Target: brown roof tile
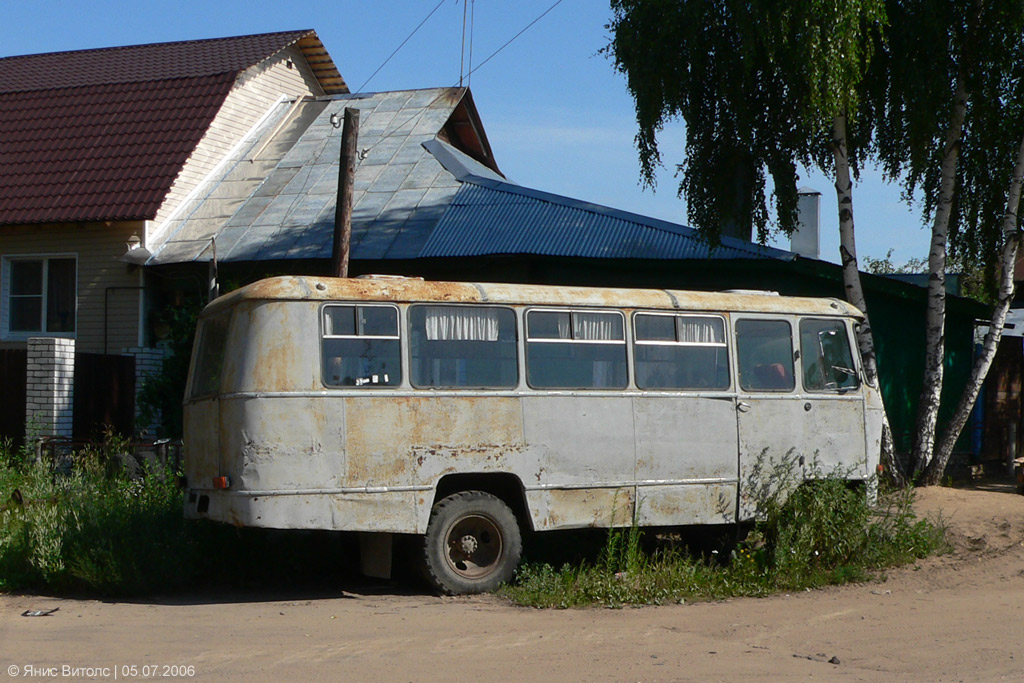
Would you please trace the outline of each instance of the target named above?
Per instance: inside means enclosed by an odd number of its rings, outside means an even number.
[[[152,219],[178,173],[206,130],[230,90],[238,73],[307,36],[316,37],[311,30],[249,36],[0,58],[0,224]]]

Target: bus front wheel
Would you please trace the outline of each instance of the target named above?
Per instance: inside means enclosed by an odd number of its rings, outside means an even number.
[[[522,546],[520,530],[514,514],[501,499],[483,491],[465,491],[448,496],[437,503],[433,508],[424,541],[423,562],[426,578],[439,591],[449,594],[489,592],[511,579],[520,558]]]

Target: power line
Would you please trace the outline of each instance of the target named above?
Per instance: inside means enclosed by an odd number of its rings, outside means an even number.
[[[387,58],[355,92],[362,92],[365,87],[418,31],[443,4],[446,0],[440,0],[434,8],[430,12]]]
[[[537,17],[484,60],[476,67],[470,70],[466,75],[467,79],[477,70],[484,66],[484,65],[519,37],[562,2],[564,0],[556,0],[550,7]]]

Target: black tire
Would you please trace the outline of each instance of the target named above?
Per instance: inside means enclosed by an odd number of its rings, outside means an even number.
[[[520,529],[513,513],[503,501],[493,495],[480,491],[465,491],[448,496],[434,505],[424,538],[422,561],[425,577],[434,588],[445,594],[461,594],[489,592],[511,579],[521,556],[522,544]]]

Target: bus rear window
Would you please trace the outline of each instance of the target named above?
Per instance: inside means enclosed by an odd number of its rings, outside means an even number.
[[[225,311],[203,320],[199,330],[199,336],[200,340],[192,382],[191,397],[195,398],[215,394],[219,391],[222,369],[225,356],[227,337],[231,315],[231,311]]]
[[[401,383],[400,349],[397,307],[388,305],[330,305],[323,308],[322,369],[324,385],[352,387],[395,386]]]

